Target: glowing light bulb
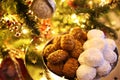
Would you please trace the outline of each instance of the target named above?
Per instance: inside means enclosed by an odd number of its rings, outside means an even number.
[[[72,19],[76,19],[77,17],[77,15],[76,14],[72,14],[71,17]]]
[[[17,21],[17,19],[16,15],[9,15],[11,14],[8,15],[3,17],[4,20],[9,21],[7,20],[13,21],[13,20]]]
[[[82,23],[81,28],[85,28],[85,25],[83,24]]]
[[[79,20],[77,19],[73,21],[75,22],[73,23],[75,23],[79,24]]]
[[[65,0],[61,0],[61,2],[65,2]]]
[[[60,0],[62,1],[58,4],[63,5],[63,2],[64,4],[65,0]]]
[[[35,46],[35,50],[39,52],[43,50],[44,48],[44,44],[45,46],[44,42],[39,45],[37,43]]]
[[[88,2],[88,4],[90,7],[91,9],[93,6],[93,1],[92,0]]]
[[[109,3],[111,1],[107,0],[101,0],[100,6],[103,6]]]
[[[56,34],[57,30],[55,33],[55,31],[51,31],[52,34]]]
[[[79,22],[79,20],[76,14],[72,14],[71,17],[72,22],[77,24],[80,25]]]
[[[0,58],[0,64],[1,64],[3,59]]]
[[[22,32],[24,34],[28,34],[29,32],[29,30],[27,29],[23,29]]]
[[[116,24],[116,21],[112,21],[111,24],[114,25]]]

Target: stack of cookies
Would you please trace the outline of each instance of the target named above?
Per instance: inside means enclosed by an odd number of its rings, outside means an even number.
[[[97,76],[102,77],[108,75],[112,69],[114,63],[117,62],[117,54],[113,51],[116,49],[116,45],[114,41],[114,40],[107,38],[106,37],[102,30],[93,29],[87,32],[83,30],[78,27],[74,27],[76,28],[72,28],[68,33],[54,37],[53,39],[48,42],[43,51],[43,55],[45,63],[50,71],[62,77],[63,76],[68,79],[73,79],[77,78],[79,80],[94,80]]]

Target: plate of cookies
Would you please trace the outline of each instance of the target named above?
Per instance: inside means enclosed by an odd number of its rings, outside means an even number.
[[[62,78],[58,80],[66,79],[64,80],[95,80],[106,76],[110,74],[117,64],[118,58],[118,53],[116,44],[114,40],[115,39],[109,38],[107,37],[102,30],[96,29],[92,29],[88,31],[85,31],[83,30],[79,27],[74,27],[67,33],[60,35],[57,36],[48,41],[45,46],[42,53],[44,63],[49,71],[51,73],[60,78]],[[48,77],[52,79],[53,76]],[[56,80],[55,78],[54,80]]]

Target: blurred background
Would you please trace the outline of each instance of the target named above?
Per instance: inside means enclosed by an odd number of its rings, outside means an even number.
[[[0,56],[0,63],[2,62],[3,58],[7,55],[5,52],[6,48],[8,50],[13,50],[13,49],[18,51],[18,53],[24,52],[26,54],[22,55],[23,60],[27,54],[28,58],[30,56],[27,61],[28,61],[28,65],[30,63],[35,64],[37,60],[38,57],[35,56],[37,56],[41,56],[42,51],[47,41],[48,41],[53,37],[65,32],[68,32],[71,28],[75,27],[79,27],[87,31],[95,28],[103,30],[106,35],[111,38],[115,40],[118,47],[118,53],[120,53],[120,0],[54,0],[4,0],[0,0],[0,51],[1,49]],[[118,61],[118,63],[116,67],[111,73],[111,74],[101,80],[120,80],[120,61]],[[31,56],[34,56],[34,57],[31,58]],[[28,67],[29,68],[28,70],[32,69]]]

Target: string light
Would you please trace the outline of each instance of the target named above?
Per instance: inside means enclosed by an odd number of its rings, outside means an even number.
[[[28,34],[29,32],[29,30],[27,29],[23,29],[22,32],[24,34]]]
[[[12,15],[11,14],[4,16],[2,19],[6,21],[10,20],[11,21],[15,20],[16,22],[17,20],[17,19],[16,15]]]
[[[91,7],[89,8],[93,8],[93,1],[91,0],[88,2],[88,5]]]
[[[61,0],[60,5],[62,5],[65,1],[66,0]]]
[[[59,4],[62,5],[63,5],[63,4],[65,1],[66,0],[61,0]]]
[[[76,14],[72,14],[71,17],[72,22],[77,24],[80,25],[79,22],[79,20]]]
[[[107,0],[101,0],[100,6],[103,6],[109,3],[111,1]]]
[[[1,57],[0,60],[0,65],[3,59]]]
[[[61,2],[65,2],[65,0],[61,0]]]
[[[82,23],[81,28],[85,28],[85,25],[83,24]]]
[[[77,15],[73,13],[71,16],[72,19],[76,19],[77,17]]]
[[[111,24],[114,25],[116,24],[116,21],[112,21]]]

